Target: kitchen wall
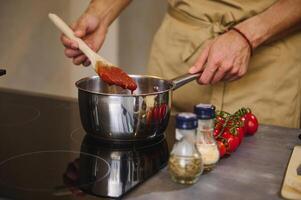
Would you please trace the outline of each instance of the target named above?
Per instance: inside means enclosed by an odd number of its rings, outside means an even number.
[[[1,1],[0,14],[0,68],[7,68],[7,75],[0,78],[0,87],[67,97],[76,97],[77,93],[74,83],[81,78],[96,74],[91,68],[87,68],[74,66],[70,60],[63,55],[63,48],[59,40],[60,33],[48,19],[46,15],[50,12],[56,13],[68,22],[74,21],[85,8],[89,1],[84,0],[10,0],[8,1]],[[135,1],[125,10],[120,19],[112,24],[105,43],[100,53],[105,57],[118,65],[122,66],[126,72],[140,74],[145,72],[146,63],[153,34],[159,25],[165,9],[166,1],[158,0],[141,0]]]
[[[123,12],[120,18],[119,25],[119,57],[120,65],[125,67],[128,73],[138,74],[142,74],[146,73],[146,69],[149,53],[150,48],[153,37],[156,31],[160,25],[162,19],[165,13],[167,3],[163,0],[136,0]]]

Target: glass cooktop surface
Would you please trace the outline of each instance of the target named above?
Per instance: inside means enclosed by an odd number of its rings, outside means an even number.
[[[0,94],[0,130],[1,134],[0,155],[0,199],[41,199],[45,200],[66,199],[99,199],[103,197],[117,198],[126,197],[126,193],[145,181],[161,169],[166,166],[168,157],[168,143],[165,137],[158,138],[150,143],[112,144],[103,142],[86,134],[81,125],[77,101],[70,99],[65,99],[48,96],[40,96],[1,89]]]

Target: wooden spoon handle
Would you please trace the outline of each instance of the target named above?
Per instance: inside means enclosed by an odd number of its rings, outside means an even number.
[[[92,59],[93,61],[95,57],[94,55],[96,53],[92,51],[84,41],[79,38],[75,36],[73,31],[61,18],[54,14],[50,13],[48,16],[51,20],[68,38],[77,42],[79,46],[79,48],[93,63]]]
[[[111,63],[107,61],[96,53],[81,39],[75,36],[73,31],[61,18],[54,14],[50,13],[49,12],[48,16],[50,19],[68,38],[77,42],[79,46],[79,48],[90,60],[91,61],[94,68],[96,67],[96,61],[98,61],[98,60],[103,63],[108,65],[111,64]]]

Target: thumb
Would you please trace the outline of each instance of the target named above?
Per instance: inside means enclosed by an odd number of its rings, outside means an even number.
[[[75,36],[76,36],[80,38],[84,37],[86,34],[87,33],[88,25],[84,20],[79,20],[74,29]]]
[[[193,74],[198,72],[202,71],[207,60],[209,54],[210,46],[211,45],[207,45],[198,58],[193,66],[189,69],[189,73]]]
[[[81,38],[89,34],[94,32],[98,27],[100,22],[98,18],[95,16],[90,15],[88,14],[84,14],[84,15],[80,17],[80,18],[77,22],[74,31],[76,36]]]

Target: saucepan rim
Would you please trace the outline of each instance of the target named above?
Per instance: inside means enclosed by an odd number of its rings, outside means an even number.
[[[79,90],[92,94],[94,94],[106,96],[126,97],[132,97],[147,96],[156,95],[168,92],[169,91],[173,91],[171,90],[175,87],[175,83],[171,80],[167,80],[157,76],[147,75],[135,75],[131,74],[130,77],[137,78],[152,78],[163,81],[168,82],[166,83],[170,85],[169,89],[164,90],[156,92],[145,93],[141,94],[118,94],[108,93],[98,92],[86,89],[84,89],[79,85],[83,82],[94,79],[100,79],[100,77],[98,76],[91,76],[83,78],[77,81],[76,82],[75,84],[78,89]]]

